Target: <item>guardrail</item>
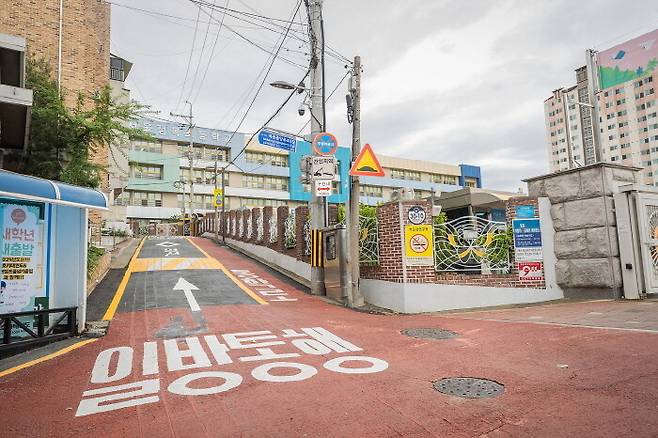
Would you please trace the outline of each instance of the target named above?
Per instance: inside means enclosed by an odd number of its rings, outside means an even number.
[[[11,349],[24,346],[31,344],[57,340],[71,337],[76,335],[76,319],[77,307],[67,307],[11,313],[5,314],[0,314],[0,326],[2,330],[2,342],[0,345],[0,351]],[[12,338],[11,333],[13,323],[19,327],[29,335],[29,338]],[[20,318],[25,318],[28,317],[36,317],[36,332],[29,328]],[[46,320],[46,316],[54,313],[61,313],[61,315],[55,320],[53,324],[47,325]],[[61,324],[65,318],[67,319],[65,324]]]

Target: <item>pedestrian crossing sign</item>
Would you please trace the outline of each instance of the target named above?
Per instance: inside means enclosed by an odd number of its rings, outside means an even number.
[[[352,166],[349,173],[352,176],[378,176],[380,177],[385,176],[384,171],[373,151],[370,145],[366,144],[357,157]]]
[[[213,201],[214,208],[215,207],[222,207],[223,205],[223,190],[219,188],[214,190]]]

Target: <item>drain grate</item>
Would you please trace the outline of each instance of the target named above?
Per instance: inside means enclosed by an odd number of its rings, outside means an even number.
[[[449,339],[457,337],[458,335],[457,333],[452,331],[438,328],[414,328],[410,329],[401,330],[401,334],[416,338],[425,339]]]
[[[503,394],[505,386],[492,380],[468,377],[458,377],[456,378],[445,378],[434,382],[433,387],[438,391],[444,394],[465,398],[475,399],[496,397]]]

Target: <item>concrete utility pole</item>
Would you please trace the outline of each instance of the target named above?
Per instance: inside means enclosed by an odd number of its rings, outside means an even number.
[[[190,218],[194,213],[194,191],[193,168],[194,151],[193,132],[194,125],[193,122],[193,110],[192,103],[186,100],[185,102],[189,105],[189,114],[186,115],[182,114],[178,114],[170,112],[171,117],[179,117],[187,120],[189,128],[190,133],[189,152],[189,174],[188,172],[190,183]],[[185,194],[183,194],[183,212],[184,210]],[[185,223],[184,216],[183,217],[183,223]],[[185,191],[184,187],[182,191]]]
[[[348,307],[359,307],[363,305],[363,298],[360,293],[359,288],[360,271],[359,258],[360,249],[359,246],[360,238],[360,182],[358,176],[352,176],[350,193],[348,242],[349,248],[348,261],[349,259],[351,283],[347,300]],[[361,61],[360,56],[355,56],[350,84],[350,92],[352,100],[352,161],[353,163],[361,152],[360,125],[361,76]]]
[[[322,0],[305,0],[311,28],[311,69],[310,73],[311,79],[310,91],[311,135],[312,139],[316,135],[326,130],[324,115],[323,81],[324,65],[322,53],[324,43],[323,39],[322,8]],[[325,202],[323,198],[315,195],[315,181],[311,181],[311,198],[309,209],[312,229],[318,229],[326,226],[325,219]],[[315,295],[324,295],[323,271],[322,267],[311,267],[311,292]]]

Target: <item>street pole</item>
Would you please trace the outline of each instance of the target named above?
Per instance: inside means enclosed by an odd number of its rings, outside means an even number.
[[[221,172],[222,202],[221,228],[222,230],[222,242],[225,246],[226,242],[226,219],[225,215],[226,211],[226,206],[225,183],[225,167],[223,167]]]
[[[311,69],[310,73],[311,81],[310,91],[311,137],[313,138],[318,134],[326,130],[324,123],[324,117],[323,80],[324,67],[321,52],[324,43],[323,39],[322,18],[322,0],[305,0],[311,28]],[[319,229],[325,226],[324,198],[316,196],[315,181],[311,181],[311,200],[309,206],[309,212],[312,229]],[[324,295],[323,271],[322,267],[312,267],[310,287],[312,295]]]
[[[192,103],[188,101],[189,107],[189,126],[190,132],[189,155],[190,153],[189,160],[190,196],[190,228],[191,226],[191,221],[194,214],[194,186],[193,163],[194,159],[193,126],[193,114]]]
[[[347,305],[350,307],[361,307],[364,303],[363,298],[360,293],[359,288],[360,270],[359,259],[360,247],[359,249],[360,226],[359,222],[360,212],[360,182],[358,176],[352,176],[350,193],[348,242],[349,248],[349,253],[348,257],[350,269],[351,285],[347,299]],[[354,61],[350,91],[352,98],[352,106],[353,110],[352,121],[352,161],[353,163],[361,152],[360,125],[361,76],[361,60],[360,56],[355,56]]]
[[[188,159],[189,167],[190,193],[190,220],[194,213],[194,192],[193,169],[193,156],[194,154],[193,149],[194,145],[193,140],[193,112],[192,103],[188,101],[185,102],[190,106],[188,115],[170,112],[171,117],[179,117],[187,120],[190,134],[189,151],[189,155]],[[182,210],[183,216],[183,235],[185,235],[185,187],[183,181],[183,206]],[[191,230],[191,221],[190,223],[190,232]]]

